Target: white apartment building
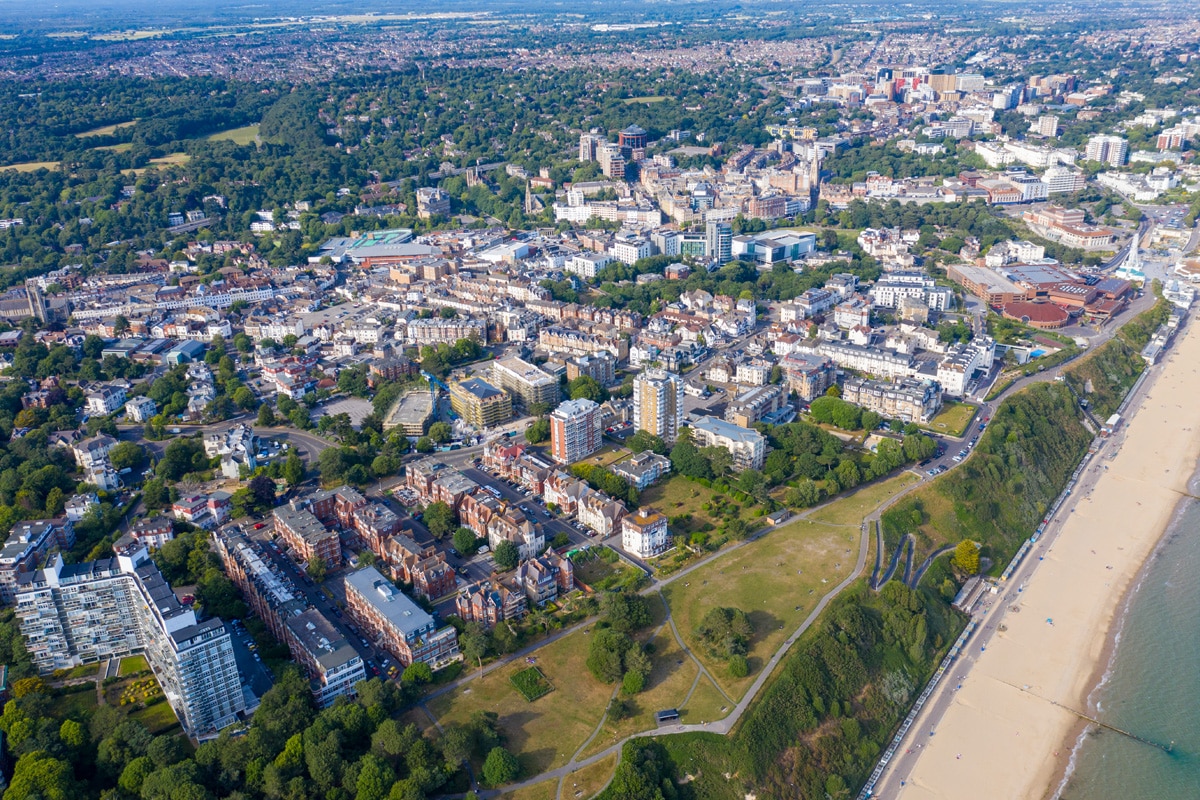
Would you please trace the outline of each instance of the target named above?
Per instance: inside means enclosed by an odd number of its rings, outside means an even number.
[[[653,508],[641,507],[636,513],[627,515],[621,520],[622,548],[640,558],[651,558],[660,555],[667,550],[670,541],[667,517]]]
[[[1065,166],[1055,166],[1049,168],[1043,173],[1042,180],[1046,185],[1048,194],[1072,193],[1083,189],[1086,184],[1086,177],[1082,172]]]
[[[1122,166],[1128,161],[1128,142],[1120,137],[1109,135],[1098,135],[1090,138],[1085,149],[1085,158],[1090,161],[1095,161],[1115,166]]]
[[[128,421],[135,422],[146,422],[157,413],[157,407],[154,401],[145,396],[140,396],[127,401],[124,406],[126,417]]]
[[[100,415],[111,414],[122,408],[126,400],[126,390],[119,386],[103,386],[95,390],[89,392],[86,396],[85,408],[89,414]]]
[[[677,436],[683,417],[684,381],[679,375],[660,369],[651,368],[636,376],[633,383],[634,428],[659,436],[668,443],[673,442]]]
[[[915,371],[914,361],[911,355],[842,342],[823,342],[817,346],[817,352],[827,357],[840,367],[854,370],[864,373],[892,379],[912,375]]]
[[[193,738],[208,738],[237,720],[247,707],[229,633],[221,619],[199,620],[192,608],[182,606],[143,547],[126,556],[66,566],[58,555],[43,569],[23,575],[18,585],[16,611],[29,652],[41,673],[139,652],[144,654],[185,732]]]
[[[598,253],[576,253],[565,264],[563,268],[565,272],[575,274],[588,280],[594,279],[599,271],[613,261],[613,255]]]
[[[734,467],[738,471],[749,469],[762,469],[766,451],[766,442],[764,437],[756,431],[733,424],[719,418],[710,416],[702,416],[689,425],[693,442],[698,447],[719,446],[729,451],[733,458]]]
[[[618,240],[613,242],[609,249],[609,254],[617,261],[630,265],[643,258],[647,258],[655,254],[655,245],[648,240],[640,238],[630,238],[632,239]]]

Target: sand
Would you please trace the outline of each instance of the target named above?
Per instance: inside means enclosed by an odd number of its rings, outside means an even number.
[[[924,721],[915,740],[923,745],[902,789],[893,780],[881,796],[909,799],[981,797],[1020,800],[1049,797],[1056,792],[1081,721],[1069,708],[1087,711],[1087,698],[1107,664],[1116,612],[1168,525],[1195,467],[1200,445],[1200,327],[1194,323],[1176,340],[1165,363],[1150,378],[1149,391],[1118,440],[1107,443],[1092,464],[1108,464],[1096,473],[1094,490],[1083,486],[1073,494],[1075,509],[1065,520],[1019,595],[1005,603],[1019,606],[1019,613],[1006,612],[1002,622],[1008,629],[997,633],[979,655],[930,737],[930,721]]]

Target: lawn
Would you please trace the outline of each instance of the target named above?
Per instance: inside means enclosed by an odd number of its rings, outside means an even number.
[[[27,162],[7,165],[0,168],[0,170],[7,170],[11,169],[20,172],[33,172],[41,169],[54,170],[59,168],[61,162],[55,161],[42,161],[38,162]]]
[[[122,659],[120,664],[118,673],[119,677],[124,677],[142,672],[149,671],[149,665],[144,655],[134,655]]]
[[[813,609],[819,599],[852,571],[859,541],[860,525],[833,525],[802,519],[782,526],[757,540],[708,563],[686,577],[670,584],[663,590],[682,638],[731,697],[740,699],[769,658]],[[749,616],[754,629],[747,655],[751,670],[747,678],[730,678],[725,662],[710,655],[693,633],[706,612],[715,607],[739,608]]]
[[[663,102],[667,100],[668,96],[641,96],[625,99],[623,102],[628,105],[636,104],[640,103],[649,105]]]
[[[957,438],[963,436],[978,410],[976,406],[966,403],[959,403],[949,402],[937,416],[925,427],[930,430]]]
[[[580,556],[574,561],[576,579],[596,591],[610,590],[622,586],[634,589],[641,584],[644,573],[619,560],[610,561],[599,556],[587,558]],[[600,548],[592,548],[589,552],[599,552]]]
[[[97,697],[94,685],[86,685],[79,691],[59,695],[51,698],[47,716],[56,719],[73,719],[79,722],[92,714],[97,708]]]
[[[863,519],[887,500],[922,480],[918,476],[906,470],[898,475],[883,481],[863,488],[849,495],[842,497],[811,513],[806,519],[836,525],[860,525]]]
[[[707,677],[702,677],[692,695],[680,709],[681,721],[687,724],[696,724],[721,719],[728,715],[732,705],[720,692]]]
[[[239,145],[248,145],[254,143],[259,133],[259,125],[251,125],[218,132],[208,136],[206,140],[213,141],[231,141]]]
[[[65,680],[70,680],[94,676],[99,672],[99,662],[89,663],[76,666],[67,670],[62,670],[55,672],[55,678]]]
[[[590,765],[570,773],[564,777],[562,787],[562,797],[566,800],[587,800],[595,796],[610,780],[615,770],[617,762],[617,755],[613,754]]]
[[[528,666],[523,660],[507,665],[430,701],[427,705],[441,725],[466,722],[475,711],[491,711],[496,713],[511,750],[520,756],[524,775],[534,775],[565,764],[600,722],[613,688],[594,679],[585,665],[590,639],[588,633],[580,631],[563,638],[537,651],[537,665],[556,690],[531,704],[512,685],[510,677]]]
[[[580,756],[586,757],[602,751],[622,739],[637,732],[653,730],[656,725],[654,715],[656,711],[677,707],[683,702],[698,673],[695,662],[684,653],[669,628],[664,628],[651,641],[654,651],[652,655],[652,669],[643,692],[625,699],[636,709],[632,715],[619,721],[607,718],[600,732]],[[652,606],[662,607],[658,597],[647,598]]]
[[[182,152],[175,152],[159,158],[154,158],[150,160],[150,165],[161,166],[186,165],[192,157],[189,154]]]
[[[153,734],[159,734],[178,726],[178,720],[170,704],[164,699],[145,708],[131,712],[129,718],[141,722]]]
[[[720,518],[712,515],[711,511],[704,508],[705,504],[710,504],[718,492],[679,475],[673,475],[668,479],[648,488],[639,494],[639,506],[652,506],[673,519],[682,516],[691,517],[687,522],[671,524],[672,533],[690,533],[703,529],[706,522],[714,530],[721,524]],[[751,503],[741,504],[747,510],[755,506]],[[727,495],[721,495],[728,501],[733,500]],[[748,515],[743,513],[743,519]]]
[[[131,142],[125,142],[112,145],[98,146],[92,149],[97,151],[118,152],[126,152],[132,149],[133,145]]]
[[[630,455],[630,450],[610,445],[606,445],[595,453],[582,460],[580,463],[590,463],[605,467],[608,467],[613,464],[626,458]]]
[[[138,121],[136,119],[94,128],[74,135],[78,138],[82,138],[104,136],[109,136],[114,134],[121,128],[131,126]]]

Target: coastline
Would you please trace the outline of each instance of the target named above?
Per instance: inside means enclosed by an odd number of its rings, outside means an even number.
[[[1125,594],[1114,610],[1115,625],[1111,620],[1105,635],[1105,645],[1100,659],[1096,664],[1085,690],[1079,699],[1079,707],[1089,714],[1098,718],[1103,714],[1097,696],[1107,683],[1111,676],[1130,609],[1160,549],[1164,539],[1182,515],[1189,497],[1183,496],[1177,500],[1167,524],[1159,534],[1153,548],[1142,564]],[[1067,759],[1056,778],[1043,796],[1043,800],[1058,800],[1070,787],[1070,782],[1076,767],[1076,759],[1094,725],[1083,720],[1077,720],[1077,724],[1069,730],[1059,751],[1067,754]],[[1187,485],[1194,486],[1200,483],[1200,456],[1198,456]]]
[[[1061,510],[1059,534],[1042,541],[1031,556],[1042,561],[1024,586],[1003,586],[1004,625],[968,673],[935,729],[921,728],[923,751],[895,798],[961,798],[986,785],[992,798],[1055,798],[1069,776],[1070,763],[1087,725],[1075,711],[1091,712],[1088,702],[1113,662],[1121,620],[1150,560],[1177,514],[1196,470],[1200,446],[1200,409],[1177,402],[1200,394],[1200,326],[1187,326],[1158,372],[1141,390],[1144,394],[1123,431],[1107,442],[1088,470],[1094,481]]]

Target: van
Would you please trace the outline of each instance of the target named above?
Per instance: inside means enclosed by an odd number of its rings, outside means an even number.
[[[482,547],[477,551],[480,555],[487,554],[489,551],[490,553],[490,548],[486,545]]]

